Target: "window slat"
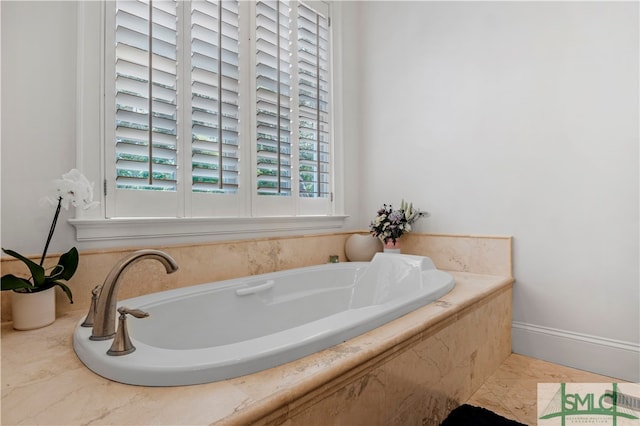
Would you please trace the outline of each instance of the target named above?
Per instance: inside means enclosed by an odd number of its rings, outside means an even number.
[[[192,188],[194,192],[237,193],[239,184],[238,147],[240,142],[238,109],[239,99],[239,37],[238,6],[237,2],[191,2],[191,17],[196,29],[191,35],[191,58],[194,69],[192,76]],[[207,151],[202,151],[205,144]]]
[[[290,114],[291,78],[290,74],[291,54],[289,50],[289,38],[291,21],[290,16],[291,9],[288,1],[259,1],[256,5],[256,73],[257,133],[257,194],[291,196],[291,156],[290,139],[291,119]]]
[[[300,124],[298,138],[300,195],[304,197],[317,198],[325,198],[329,196],[329,169],[327,165],[329,147],[327,133],[321,130],[328,127],[328,92],[326,88],[326,72],[329,68],[327,50],[326,36],[328,32],[328,20],[303,4],[299,4],[297,9],[298,61],[298,116]]]

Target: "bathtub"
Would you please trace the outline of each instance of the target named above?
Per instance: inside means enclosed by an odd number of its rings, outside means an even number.
[[[150,317],[142,319],[128,318],[127,324],[136,352],[122,356],[110,356],[106,354],[113,341],[90,341],[91,328],[76,327],[73,338],[74,349],[79,358],[89,369],[106,378],[123,383],[148,386],[173,386],[205,383],[232,378],[271,368],[325,349],[367,332],[442,297],[455,286],[452,275],[437,269],[428,257],[378,253],[371,262],[338,263],[307,267],[193,286],[155,293],[121,301],[117,305],[141,309],[149,313]]]

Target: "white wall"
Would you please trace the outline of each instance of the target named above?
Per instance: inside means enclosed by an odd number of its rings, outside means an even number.
[[[75,166],[76,110],[76,2],[22,2],[0,1],[2,42],[1,80],[2,106],[1,138],[2,220],[1,226],[2,246],[27,254],[41,254],[55,209],[50,205],[41,205],[40,199],[48,193],[50,183]],[[51,252],[65,251],[75,244],[75,231],[65,220],[71,212],[63,212],[50,248]]]
[[[639,381],[639,299],[638,72],[638,3],[591,2],[384,2],[345,3],[345,21],[353,30],[350,56],[359,58],[359,64],[349,70],[360,101],[358,114],[361,182],[361,212],[372,218],[381,203],[399,203],[402,197],[431,212],[432,216],[420,222],[418,230],[439,233],[513,235],[516,285],[514,296],[514,350],[574,366]],[[613,357],[610,362],[602,358],[604,353]]]

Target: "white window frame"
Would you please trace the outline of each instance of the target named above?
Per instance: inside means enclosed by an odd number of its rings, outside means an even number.
[[[320,233],[342,230],[347,217],[344,213],[344,173],[341,112],[342,103],[340,49],[339,3],[331,3],[332,11],[331,31],[333,40],[331,56],[333,85],[332,90],[333,106],[332,110],[333,194],[332,211],[325,215],[306,215],[301,210],[296,216],[282,215],[211,217],[172,217],[108,218],[103,188],[106,174],[104,156],[105,143],[104,84],[104,49],[106,1],[96,2],[78,2],[77,84],[77,141],[76,160],[77,166],[91,181],[96,183],[95,196],[100,202],[100,208],[86,211],[77,211],[77,218],[68,220],[76,229],[76,240],[85,243],[84,247],[114,246],[123,244],[176,243],[253,238]],[[251,209],[245,201],[245,212]]]

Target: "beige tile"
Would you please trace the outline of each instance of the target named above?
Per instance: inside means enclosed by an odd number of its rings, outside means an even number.
[[[511,254],[512,244],[511,237],[477,236],[443,235],[411,233],[402,237],[402,253],[430,256],[438,268],[446,270],[503,276],[512,276],[512,259]]]
[[[180,268],[178,272],[168,276],[158,262],[145,260],[128,269],[122,277],[119,299],[127,298],[169,289],[239,277],[326,263],[331,255],[338,255],[341,261],[346,261],[344,245],[351,232],[327,234],[229,241],[178,246],[167,246],[151,247],[165,251],[175,258]],[[511,237],[440,235],[411,233],[402,237],[403,253],[430,256],[439,269],[511,277]],[[112,267],[122,258],[136,250],[131,248],[81,252],[78,270],[69,283],[74,295],[74,305],[69,304],[61,290],[57,289],[56,313],[60,314],[79,309],[88,309],[91,298],[91,290],[97,285],[102,284]],[[2,274],[11,273],[21,276],[28,276],[28,269],[19,261],[6,257],[1,260]],[[9,292],[0,294],[1,322],[11,321],[11,298]],[[44,264],[49,265],[57,259],[58,254],[51,254]]]

